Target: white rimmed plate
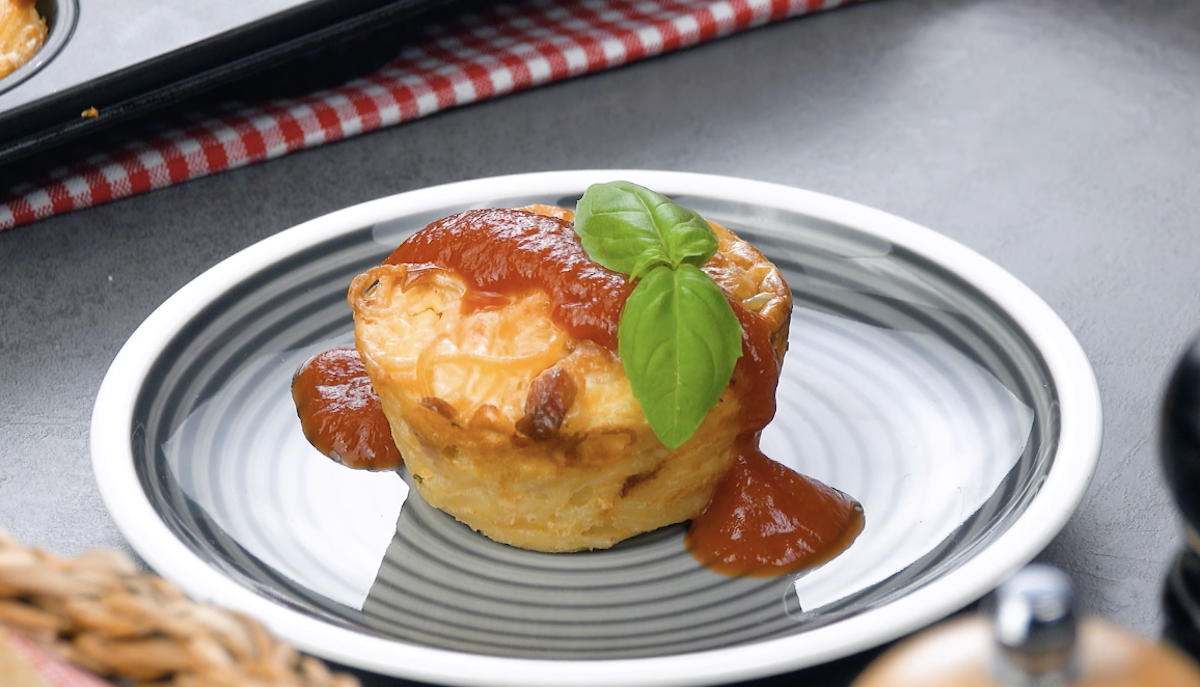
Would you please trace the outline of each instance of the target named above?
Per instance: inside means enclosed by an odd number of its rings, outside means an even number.
[[[92,457],[102,496],[125,536],[155,570],[194,596],[248,612],[303,650],[364,669],[429,682],[470,685],[713,685],[793,670],[860,651],[906,634],[977,599],[1030,559],[1059,531],[1083,495],[1098,458],[1101,417],[1095,378],[1075,338],[1045,303],[1005,271],[955,242],[904,220],[846,201],[773,184],[706,175],[622,170],[541,173],[476,180],[410,192],[348,208],[273,236],[220,263],[173,295],[140,326],[115,359],[98,396],[92,424]],[[442,216],[468,208],[545,202],[572,205],[589,183],[625,178],[667,194],[752,241],[783,270],[796,296],[791,346],[779,392],[779,414],[763,439],[768,455],[850,493],[864,503],[868,527],[847,553],[809,575],[764,580],[723,578],[695,564],[681,547],[682,528],[664,528],[604,552],[550,555],[496,545],[419,502],[396,473],[353,473],[315,454],[300,435],[288,391],[291,373],[308,354],[352,339],[345,289],[354,274],[379,261],[407,234]]]

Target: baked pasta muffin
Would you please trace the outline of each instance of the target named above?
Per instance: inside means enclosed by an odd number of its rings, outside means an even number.
[[[43,45],[48,34],[47,25],[36,9],[34,0],[0,0],[0,78],[6,76],[30,60]]]
[[[744,327],[743,348],[758,346],[740,359],[731,381],[694,435],[672,451],[655,437],[633,393],[617,353],[615,325],[630,288],[626,277],[595,264],[584,254],[572,229],[570,211],[534,205],[519,210],[473,210],[438,221],[411,237],[383,264],[356,277],[347,295],[354,312],[356,345],[416,489],[426,501],[496,541],[538,551],[557,552],[605,548],[634,535],[693,518],[706,507],[717,484],[729,469],[748,429],[762,429],[762,399],[754,398],[756,361],[777,371],[785,349],[792,297],[778,270],[756,249],[716,224],[718,252],[703,268],[724,291]]]

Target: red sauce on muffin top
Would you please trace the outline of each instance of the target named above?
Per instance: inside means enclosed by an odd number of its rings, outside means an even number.
[[[545,292],[551,301],[551,317],[561,328],[576,339],[589,339],[612,351],[616,351],[618,322],[625,302],[632,289],[625,276],[598,265],[585,254],[569,221],[518,210],[491,209],[466,211],[437,221],[408,238],[385,260],[383,264],[433,264],[453,271],[467,283],[470,300],[488,300],[490,308],[506,303],[508,297],[537,288]]]

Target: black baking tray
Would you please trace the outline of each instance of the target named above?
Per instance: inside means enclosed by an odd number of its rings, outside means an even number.
[[[34,154],[250,76],[277,71],[298,60],[309,60],[300,71],[311,76],[343,75],[348,64],[361,71],[398,53],[397,37],[423,23],[442,19],[472,3],[429,0],[96,0],[37,0],[36,4],[51,29],[45,45],[30,62],[0,81],[0,166],[17,167]],[[324,60],[324,67],[314,68],[314,54]]]

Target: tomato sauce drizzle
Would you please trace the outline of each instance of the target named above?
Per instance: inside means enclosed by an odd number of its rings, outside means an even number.
[[[814,567],[835,557],[851,545],[865,525],[861,505],[843,493],[767,458],[759,449],[760,434],[774,416],[776,409],[775,397],[782,360],[775,353],[766,321],[731,299],[731,305],[743,329],[743,353],[736,366],[731,384],[740,398],[740,422],[742,430],[736,441],[737,457],[729,472],[723,477],[704,512],[692,520],[684,541],[692,556],[711,569],[726,575],[759,577],[783,575]]]
[[[706,509],[692,521],[684,541],[695,558],[714,571],[733,576],[775,576],[814,567],[831,559],[846,549],[862,531],[864,520],[861,506],[841,492],[771,460],[758,449],[757,442],[741,442],[735,463],[719,485]]]
[[[760,433],[773,416],[781,362],[772,345],[766,321],[733,300],[729,301],[743,329],[743,350],[730,383],[740,398],[742,431],[737,440],[738,457],[703,513],[693,520],[684,542],[695,558],[715,571],[732,576],[766,576],[787,574],[820,564],[838,555],[854,541],[864,524],[861,506],[848,496],[767,458],[758,448]],[[551,300],[551,318],[573,337],[591,340],[615,353],[620,313],[632,288],[625,276],[602,267],[586,256],[569,221],[522,210],[471,210],[435,222],[406,240],[385,260],[385,264],[431,265],[456,272],[469,286],[463,305],[466,311],[504,306],[512,297],[534,288],[543,290]],[[402,462],[378,400],[354,349],[335,349],[312,359],[295,377],[293,392],[307,438],[321,451],[353,467],[384,470]]]
[[[516,210],[493,209],[467,211],[435,222],[407,239],[385,260],[383,264],[417,264],[430,263],[457,273],[468,284],[468,291],[488,295],[481,300],[492,301],[499,295],[516,295],[532,289],[542,289],[550,298],[552,319],[575,339],[589,339],[615,352],[617,344],[617,325],[625,302],[632,289],[625,276],[598,265],[584,253],[571,223],[562,219]]]
[[[360,357],[354,347],[340,347],[321,352],[303,364],[293,380],[292,393],[304,434],[310,443],[324,454],[352,468],[374,470],[385,470],[397,467],[402,463],[401,455],[392,438],[389,424]]]

